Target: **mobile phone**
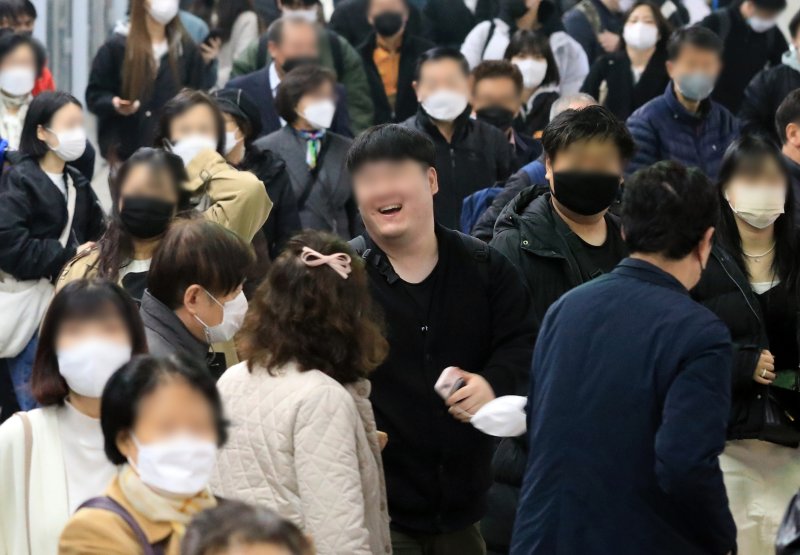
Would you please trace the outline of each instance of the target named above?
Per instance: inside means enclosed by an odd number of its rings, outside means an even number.
[[[452,366],[446,368],[441,374],[434,386],[435,391],[446,401],[450,396],[461,388],[464,387],[465,383],[457,368]]]
[[[203,43],[210,46],[212,40],[219,39],[221,38],[221,32],[215,29],[210,31],[206,38],[204,39]]]

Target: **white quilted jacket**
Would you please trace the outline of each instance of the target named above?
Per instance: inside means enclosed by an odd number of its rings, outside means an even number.
[[[255,368],[251,374],[243,362],[227,370],[218,383],[231,426],[230,440],[220,452],[216,471],[211,486],[215,495],[270,507],[292,521],[313,538],[319,555],[361,555],[391,553],[391,545],[383,470],[374,417],[369,400],[370,384],[365,380],[345,387],[318,370],[302,372],[293,363],[281,369],[275,377],[262,368]]]

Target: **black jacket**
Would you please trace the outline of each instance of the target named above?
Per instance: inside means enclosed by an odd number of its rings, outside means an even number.
[[[794,221],[796,226],[800,226],[800,164],[785,156],[784,157],[789,171],[791,183],[793,188],[794,202]]]
[[[393,438],[382,453],[392,526],[400,531],[439,533],[460,530],[479,521],[485,513],[485,496],[490,483],[491,438],[455,420],[432,387],[445,367],[455,366],[483,375],[498,396],[517,393],[524,390],[536,329],[527,293],[512,267],[503,256],[479,241],[438,225],[439,260],[430,295],[432,302],[425,318],[384,254],[367,236],[363,252],[373,296],[385,315],[390,352],[388,359],[370,376],[372,387],[371,398],[378,428]]]
[[[77,247],[85,242],[98,239],[105,230],[104,214],[91,185],[81,173],[70,166],[65,166],[65,173],[77,193],[72,226],[72,234],[65,248],[61,246],[59,238],[68,221],[67,204],[65,197],[40,167],[37,160],[17,153],[8,153],[7,158],[14,165],[5,172],[0,180],[0,269],[19,280],[29,280],[42,278],[56,279],[63,265],[75,255]]]
[[[758,133],[773,139],[778,146],[782,142],[776,129],[775,116],[780,103],[786,98],[791,91],[800,88],[800,72],[789,66],[782,64],[775,67],[763,70],[756,75],[748,85],[744,92],[744,96],[738,113],[742,128],[742,134]]]
[[[459,48],[470,31],[480,22],[494,18],[498,12],[498,0],[477,0],[476,10],[473,14],[462,0],[428,0],[425,6],[424,11],[429,29],[429,38],[438,45]]]
[[[515,119],[514,126],[517,130],[537,138],[549,122],[551,108],[553,104],[560,96],[558,92],[551,91],[539,93],[534,99],[524,118],[518,117]]]
[[[122,73],[127,37],[116,32],[101,46],[93,61],[86,93],[86,100],[89,110],[98,117],[98,140],[103,158],[125,160],[139,147],[152,146],[161,110],[166,103],[184,87],[199,89],[204,85],[204,62],[197,47],[189,37],[181,37],[179,45],[180,54],[177,61],[177,77],[173,74],[167,54],[162,58],[148,98],[140,98],[141,106],[135,114],[128,116],[118,114],[112,104],[113,97],[122,95]]]
[[[374,31],[367,18],[368,0],[344,0],[338,2],[331,16],[328,27],[343,37],[354,47],[358,47],[370,33]],[[421,11],[412,3],[408,3],[409,11],[409,17],[406,28],[406,32],[416,36],[425,36],[426,28]]]
[[[426,51],[435,45],[426,39],[409,34],[407,30],[404,34],[400,54],[399,72],[397,87],[397,93],[394,111],[392,109],[385,91],[382,80],[374,61],[377,35],[373,32],[358,48],[363,61],[375,110],[374,123],[378,124],[402,121],[414,115],[419,107],[416,95],[412,85],[418,59]]]
[[[434,198],[434,208],[437,222],[451,229],[459,229],[463,199],[478,190],[491,186],[498,181],[504,181],[510,174],[512,149],[505,135],[498,129],[484,122],[470,119],[471,108],[468,107],[455,121],[455,131],[451,143],[448,143],[421,107],[415,116],[403,122],[405,126],[416,129],[428,135],[433,141],[436,147],[436,167],[438,174],[439,191]]]
[[[492,472],[493,482],[488,494],[486,516],[481,520],[480,527],[482,535],[487,547],[487,555],[508,555],[510,548],[514,522],[527,461],[528,449],[527,433],[515,438],[505,438],[501,440],[494,454],[492,462]]]
[[[471,235],[488,243],[493,238],[496,221],[503,210],[518,194],[532,185],[540,185],[549,188],[544,177],[541,182],[535,183],[531,180],[531,174],[523,169],[512,175],[504,184],[503,188],[494,199],[491,204],[479,218],[472,230]]]
[[[630,59],[624,49],[615,53],[603,55],[593,65],[580,91],[590,94],[595,98],[600,98],[601,86],[605,81],[607,93],[604,105],[620,119],[624,121],[638,108],[650,100],[662,94],[670,80],[666,70],[666,49],[662,42],[656,49],[638,82],[634,84]]]
[[[578,262],[566,239],[557,229],[555,220],[558,216],[554,212],[550,201],[551,193],[545,188],[534,186],[520,193],[502,212],[496,223],[495,235],[490,244],[506,256],[517,269],[531,292],[536,317],[541,321],[551,304],[568,291],[584,282]],[[619,219],[608,212],[605,217],[610,232],[620,229]]]
[[[725,34],[725,26],[728,32],[724,43],[723,68],[711,97],[735,114],[739,109],[745,89],[755,75],[767,66],[776,66],[780,64],[782,55],[789,47],[780,29],[776,27],[763,33],[757,33],[749,26],[741,14],[738,3],[728,8],[714,12],[705,18],[700,24],[719,34]]]

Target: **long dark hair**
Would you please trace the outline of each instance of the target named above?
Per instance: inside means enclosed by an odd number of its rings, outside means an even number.
[[[51,150],[49,146],[37,136],[38,126],[49,127],[55,114],[65,106],[72,103],[82,109],[80,101],[70,94],[63,91],[46,91],[33,98],[28,110],[24,122],[18,151],[38,160],[42,158]]]
[[[781,171],[786,185],[786,195],[784,213],[775,221],[774,228],[776,246],[772,269],[783,285],[792,290],[796,288],[797,274],[797,241],[793,211],[794,201],[793,189],[790,183],[790,176],[780,151],[768,140],[756,135],[745,135],[732,143],[727,150],[723,159],[719,175],[718,189],[721,211],[717,228],[717,239],[730,254],[745,274],[749,275],[743,252],[742,242],[733,212],[725,196],[725,188],[732,178],[741,171],[758,172],[766,161],[773,161]]]
[[[174,154],[159,149],[149,148],[140,148],[122,165],[114,176],[109,178],[110,191],[112,199],[111,216],[105,233],[98,242],[98,258],[95,268],[98,276],[113,281],[118,279],[120,267],[133,256],[133,239],[122,224],[119,212],[119,204],[122,188],[131,170],[138,165],[147,165],[153,175],[159,174],[166,175],[173,183],[178,199],[178,210],[184,208],[188,200],[188,193],[182,190],[182,185],[188,178],[182,160]]]
[[[231,37],[232,29],[238,17],[243,13],[249,11],[254,11],[253,0],[225,0],[218,3],[217,11],[218,21],[218,25],[216,29],[223,42],[228,42]]]

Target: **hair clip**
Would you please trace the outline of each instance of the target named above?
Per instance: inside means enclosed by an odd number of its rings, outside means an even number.
[[[323,265],[327,265],[344,279],[348,279],[349,275],[352,271],[351,264],[351,257],[345,253],[337,253],[329,255],[324,255],[306,246],[302,249],[300,257],[305,264],[310,267],[317,267]]]

